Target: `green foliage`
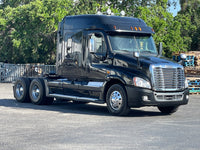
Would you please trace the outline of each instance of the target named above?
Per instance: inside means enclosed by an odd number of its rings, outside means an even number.
[[[18,5],[15,3],[9,3],[13,6],[18,6],[13,8],[8,5],[2,10],[2,8],[0,12],[0,17],[2,21],[0,25],[1,27],[1,41],[0,39],[1,47],[0,56],[0,61],[6,61],[14,63],[46,63],[51,64],[55,62],[56,42],[56,34],[58,23],[64,16],[68,14],[68,12],[66,8],[70,6],[70,0],[64,0],[66,1],[60,0],[57,1],[53,0],[33,0],[31,1],[26,1],[27,3],[22,5],[22,2]]]
[[[186,27],[184,32],[182,32],[182,36],[187,38],[188,39],[187,42],[188,46],[188,50],[200,50],[200,33],[199,35],[200,27],[200,1],[198,0],[189,0],[191,1],[184,0],[180,0],[181,8],[181,10],[178,15],[180,16],[184,16],[185,18],[185,19],[189,20],[189,24],[191,25]],[[183,28],[185,26],[186,22],[184,22],[183,24]]]
[[[172,52],[187,51],[187,46],[184,42],[184,40],[181,36],[181,28],[182,26],[180,22],[176,20],[175,19],[172,15],[172,14],[167,11],[168,3],[168,1],[167,0],[163,0],[159,1],[156,1],[156,3],[150,5],[152,7],[146,6],[145,7],[139,6],[135,14],[135,17],[140,18],[142,18],[147,24],[153,28],[155,32],[154,37],[155,42],[158,48],[158,45],[161,41],[163,44],[163,54],[168,57],[171,57]]]
[[[182,11],[174,18],[171,13],[168,12],[168,6],[172,5],[176,7],[177,1],[175,0],[148,0],[144,1],[138,0],[112,0],[108,1],[104,0],[30,0],[1,0],[0,5],[0,61],[7,61],[11,63],[38,63],[53,64],[55,63],[56,47],[56,35],[58,26],[58,22],[60,22],[64,16],[68,15],[91,14],[95,14],[99,11],[104,12],[109,8],[116,14],[119,15],[120,11],[124,10],[126,12],[126,16],[141,18],[150,26],[155,30],[154,39],[158,47],[159,42],[163,42],[163,54],[170,57],[172,52],[192,50],[200,50],[200,14],[199,1],[192,0],[190,1],[180,0]]]

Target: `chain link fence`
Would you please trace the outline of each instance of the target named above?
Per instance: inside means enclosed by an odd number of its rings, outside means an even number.
[[[46,74],[54,72],[54,73],[56,72],[56,68],[55,65],[51,65],[37,64],[13,64],[1,63],[0,61],[0,82],[11,82],[15,81],[18,77],[23,77],[21,76],[28,77],[41,77],[45,75]]]

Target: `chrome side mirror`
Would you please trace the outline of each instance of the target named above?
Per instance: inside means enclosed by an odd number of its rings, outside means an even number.
[[[137,57],[137,67],[138,69],[142,69],[141,65],[140,64],[139,56],[140,56],[139,52],[133,52],[133,55],[136,59]]]
[[[133,52],[133,56],[137,58],[139,58],[140,55],[139,52]]]
[[[95,44],[94,39],[90,39],[89,42],[89,49],[90,53],[95,53]]]
[[[180,56],[181,59],[184,60],[187,58],[186,54],[181,53]]]
[[[187,57],[187,55],[182,53],[181,52],[180,57],[181,59],[178,63],[184,66],[184,63]]]

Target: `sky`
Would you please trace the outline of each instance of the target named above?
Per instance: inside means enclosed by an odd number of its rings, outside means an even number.
[[[176,16],[178,12],[178,10],[179,12],[181,8],[179,3],[178,2],[176,8],[173,7],[175,6],[171,6],[169,9],[169,12],[173,13],[173,16]]]

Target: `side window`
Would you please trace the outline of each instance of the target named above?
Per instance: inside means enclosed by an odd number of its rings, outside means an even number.
[[[67,39],[67,42],[65,50],[66,50],[65,53],[65,57],[68,58],[74,59],[74,58],[77,54],[80,55],[82,48],[82,33],[80,33],[82,32],[78,33],[74,35],[70,38]]]
[[[82,32],[80,32],[76,34],[72,37],[72,49],[74,53],[81,53],[82,45]]]
[[[57,43],[57,56],[56,60],[58,65],[59,65],[63,62],[64,58],[63,54],[65,41],[64,41],[62,37],[61,38],[59,32],[58,34],[57,38],[58,36]]]
[[[57,60],[60,64],[61,62],[61,52],[62,48],[61,50],[62,46],[62,44],[63,43],[59,42],[57,44]],[[58,41],[59,41],[59,40],[58,39]]]
[[[98,33],[92,33],[90,37],[89,43],[90,47],[90,52],[97,53],[106,53],[106,51],[105,42],[102,34]]]
[[[73,39],[69,38],[67,40],[65,52],[65,57],[68,58],[72,57],[72,40]]]

